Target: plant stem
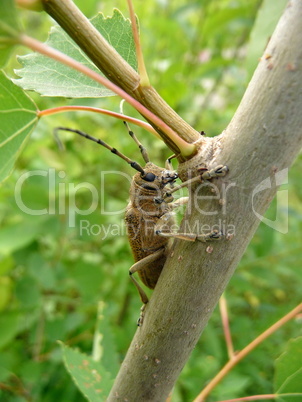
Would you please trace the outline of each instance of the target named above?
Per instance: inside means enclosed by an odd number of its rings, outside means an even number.
[[[140,85],[143,87],[149,87],[150,83],[145,65],[144,60],[142,49],[140,41],[140,38],[138,30],[136,18],[135,14],[132,0],[127,0],[129,11],[130,16],[133,35],[136,49],[136,52],[138,64],[138,68],[140,79]]]
[[[231,333],[229,323],[227,304],[227,303],[225,295],[223,294],[220,299],[219,301],[219,305],[222,322],[225,339],[229,358],[231,361],[234,357],[234,349],[232,341]]]
[[[246,402],[260,400],[260,401],[270,399],[274,399],[279,396],[281,396],[282,395],[271,394],[267,394],[265,395],[257,395],[245,397],[240,398],[230,399],[218,402]]]
[[[301,393],[283,393],[281,394],[271,394],[257,395],[245,397],[235,398],[236,399],[231,399],[220,401],[218,402],[245,402],[254,401],[261,400],[259,401],[270,399],[274,399],[274,400],[278,398],[279,399],[283,397],[285,401],[288,397],[292,396],[296,397],[301,396]],[[297,401],[298,401],[298,399],[294,399]]]
[[[139,76],[132,68],[102,36],[76,6],[71,0],[42,0],[45,10],[70,36],[87,55],[93,62],[109,79],[142,104],[151,112],[157,116],[184,140],[190,144],[198,140],[200,144],[208,142],[204,138],[178,115],[159,95],[153,87],[147,87],[141,86]],[[178,155],[183,153],[181,149],[168,137],[158,124],[151,120],[146,116],[142,110],[137,109],[161,135],[168,146],[174,153]]]
[[[43,110],[36,113],[38,117],[48,116],[54,114],[66,112],[71,111],[82,111],[98,113],[110,116],[131,123],[140,127],[148,131],[154,135],[158,138],[162,140],[160,136],[154,129],[151,125],[141,120],[119,113],[104,109],[93,107],[86,106],[82,106],[70,105],[72,106],[67,106],[57,107]]]
[[[290,320],[294,318],[296,315],[302,311],[302,302],[292,310],[278,321],[270,327],[255,339],[243,349],[235,355],[233,359],[227,362],[227,363],[216,376],[215,376],[195,399],[194,402],[204,402],[205,399],[221,380],[230,372],[232,368],[236,365],[261,343]]]
[[[115,93],[120,96],[141,113],[148,118],[148,120],[153,122],[153,124],[160,128],[162,132],[165,132],[173,143],[181,150],[181,155],[186,158],[188,158],[196,152],[196,145],[188,143],[184,140],[172,129],[158,117],[151,112],[144,106],[141,104],[117,85],[92,70],[66,55],[57,50],[50,47],[26,35],[22,34],[19,38],[20,43],[46,56],[54,59],[82,73],[111,90]]]
[[[191,175],[205,162],[211,166],[228,164],[229,170],[227,176],[214,181],[211,186],[190,189],[190,198],[179,232],[202,231],[206,222],[208,228],[217,228],[217,223],[226,235],[226,240],[213,244],[209,253],[207,244],[177,240],[173,242],[165,265],[145,310],[143,325],[137,330],[108,398],[108,402],[125,400],[150,402],[155,401],[160,402],[165,401],[208,322],[220,298],[253,236],[265,212],[278,190],[275,179],[284,177],[302,147],[302,57],[301,36],[302,2],[298,0],[291,0],[290,6],[286,8],[268,44],[265,54],[271,54],[270,59],[263,57],[260,61],[240,105],[223,135],[213,139],[213,153],[205,155],[202,148],[199,154],[179,166],[178,171],[182,179]],[[223,200],[222,204],[212,195],[213,185]],[[271,183],[263,189],[263,183]]]

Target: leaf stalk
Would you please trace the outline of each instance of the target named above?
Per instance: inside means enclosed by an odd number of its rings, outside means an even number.
[[[104,77],[85,66],[68,56],[59,51],[24,34],[20,34],[19,39],[20,43],[46,56],[54,59],[84,74],[102,85],[103,85],[124,99],[137,110],[168,136],[177,147],[181,150],[180,153],[184,158],[189,158],[196,153],[196,145],[187,142],[177,135],[178,134],[157,116],[155,115],[144,106],[118,86]]]

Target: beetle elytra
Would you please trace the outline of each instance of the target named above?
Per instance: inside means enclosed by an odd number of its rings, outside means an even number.
[[[188,201],[187,196],[173,201],[172,193],[193,182],[208,180],[225,175],[228,171],[227,166],[220,165],[211,170],[203,169],[199,176],[173,187],[178,175],[172,167],[170,159],[167,160],[165,168],[160,167],[150,162],[148,153],[125,122],[130,135],[138,146],[145,162],[145,166],[143,167],[103,141],[93,137],[82,131],[63,127],[59,127],[55,130],[62,130],[76,133],[105,147],[131,165],[138,172],[133,176],[130,191],[130,197],[126,212],[125,218],[130,246],[134,257],[135,262],[129,270],[130,277],[137,289],[144,304],[148,303],[148,297],[140,284],[132,275],[137,272],[143,284],[149,288],[154,289],[165,263],[170,247],[170,238],[177,238],[189,241],[198,241],[202,242],[220,240],[224,234],[216,230],[206,234],[183,233],[173,232],[172,228],[175,224],[173,210]],[[142,317],[139,321],[139,326],[142,322]]]

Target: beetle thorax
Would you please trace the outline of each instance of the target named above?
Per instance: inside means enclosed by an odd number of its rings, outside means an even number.
[[[130,190],[130,202],[132,206],[139,209],[144,214],[148,214],[160,216],[169,209],[168,205],[165,203],[159,204],[155,202],[155,198],[161,198],[169,188],[169,184],[174,182],[177,177],[177,173],[157,166],[150,162],[148,162],[144,169],[145,174],[144,176],[138,173],[133,177]]]

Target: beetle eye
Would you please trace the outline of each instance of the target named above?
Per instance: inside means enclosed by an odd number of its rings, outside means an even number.
[[[156,176],[152,173],[148,173],[146,174],[142,177],[143,179],[144,180],[149,182],[153,182],[155,180]]]

